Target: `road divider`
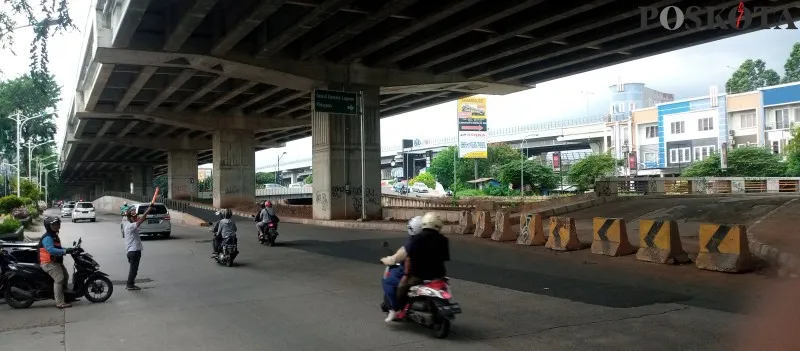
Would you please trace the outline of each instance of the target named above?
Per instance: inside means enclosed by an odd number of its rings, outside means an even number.
[[[475,231],[475,223],[473,219],[472,210],[462,210],[459,220],[459,225],[457,233],[462,235],[473,234]]]
[[[635,255],[637,259],[643,261],[664,264],[681,264],[691,262],[687,254],[683,249],[680,239],[678,225],[676,221],[671,220],[665,221],[643,219],[639,221],[639,248]]]
[[[581,249],[582,245],[578,238],[574,218],[568,217],[550,217],[549,237],[548,238],[545,247],[552,250],[561,251],[572,251]]]
[[[543,222],[541,214],[537,213],[527,213],[524,218],[521,218],[520,225],[520,234],[517,239],[517,245],[536,246],[546,245],[546,239],[543,228]]]
[[[494,232],[491,237],[492,240],[500,242],[511,241],[516,241],[516,236],[512,229],[510,219],[510,213],[506,211],[497,211],[495,217]]]
[[[613,218],[595,217],[593,220],[593,241],[591,247],[592,253],[616,257],[633,254],[637,251],[630,243],[628,236],[625,220],[622,218]]]
[[[482,210],[480,211],[476,211],[476,228],[474,234],[474,238],[483,238],[483,239],[491,237],[493,228],[492,223],[491,215],[489,211]]]
[[[701,269],[708,270],[726,272],[744,272],[752,269],[752,263],[751,254],[749,250],[745,225],[731,224],[701,224],[699,230],[699,252],[696,261],[696,266]]]

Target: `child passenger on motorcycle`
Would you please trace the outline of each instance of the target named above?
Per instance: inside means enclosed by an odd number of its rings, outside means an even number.
[[[238,230],[236,224],[232,219],[232,209],[225,209],[220,212],[221,220],[215,224],[212,230],[214,234],[214,252],[212,256],[218,255],[221,251],[222,243],[231,236],[236,234],[237,230]]]
[[[385,320],[386,323],[394,321],[397,311],[401,309],[397,296],[397,290],[400,282],[404,274],[404,268],[401,266],[393,266],[397,264],[403,263],[407,256],[406,246],[410,244],[416,234],[420,233],[422,229],[422,216],[416,216],[409,220],[407,228],[408,228],[409,239],[405,245],[400,247],[394,255],[382,258],[381,261],[384,265],[390,266],[388,274],[383,280],[383,285],[384,291],[390,303],[388,315]]]

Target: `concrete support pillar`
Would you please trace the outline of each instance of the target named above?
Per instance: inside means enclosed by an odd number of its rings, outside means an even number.
[[[253,131],[231,130],[219,130],[213,132],[212,140],[213,168],[212,172],[214,185],[213,190],[213,206],[217,208],[231,207],[241,203],[253,203],[255,199],[255,137]]]
[[[94,196],[89,200],[93,201],[103,195],[104,191],[103,183],[101,182],[94,185]]]
[[[191,200],[197,198],[197,187],[195,183],[198,172],[198,164],[197,162],[198,154],[196,150],[169,150],[168,155],[168,198],[179,200]]]
[[[380,152],[379,87],[350,87],[350,91],[364,91],[365,149],[365,164],[366,175],[365,184],[362,188],[361,132],[360,121],[357,116],[320,113],[312,113],[312,139],[313,149],[312,164],[314,189],[313,206],[313,218],[330,220],[335,219],[359,219],[362,214],[362,205],[366,208],[367,219],[376,219],[382,217],[380,178]],[[339,86],[329,85],[328,90],[346,90]],[[362,200],[362,190],[366,195],[366,204]]]
[[[154,192],[153,185],[153,170],[152,166],[139,166],[133,168],[133,194],[139,196],[152,196]]]
[[[293,184],[298,182],[298,173],[292,173],[290,174],[291,182],[290,184]]]
[[[125,193],[130,193],[130,174],[126,172],[122,173],[112,173],[109,178],[105,190],[110,191]]]

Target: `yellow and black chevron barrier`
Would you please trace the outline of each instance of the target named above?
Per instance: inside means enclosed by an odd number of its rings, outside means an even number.
[[[549,234],[545,247],[552,250],[561,251],[571,251],[581,249],[581,243],[578,238],[574,218],[568,217],[550,217],[550,225]]]
[[[751,254],[749,249],[745,226],[734,224],[701,224],[699,230],[699,241],[700,249],[696,261],[696,266],[701,269],[725,272],[742,272],[750,270],[752,266]]]
[[[691,263],[687,253],[683,249],[681,244],[677,222],[672,220],[664,221],[643,219],[639,221],[639,248],[636,254],[637,259],[643,261],[665,264],[669,263],[674,264]]]
[[[613,218],[595,217],[593,220],[593,240],[591,248],[592,253],[610,256],[623,256],[632,254],[637,251],[630,243],[628,238],[625,220],[621,218]]]

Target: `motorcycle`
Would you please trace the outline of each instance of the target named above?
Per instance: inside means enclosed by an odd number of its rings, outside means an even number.
[[[405,317],[402,321],[411,321],[430,329],[432,334],[436,338],[443,339],[449,335],[451,324],[455,319],[455,315],[462,313],[460,304],[451,302],[452,292],[448,284],[449,278],[425,281],[421,284],[411,287],[408,294],[409,301],[405,307],[406,312]],[[383,278],[390,276],[395,269],[404,269],[400,263],[385,267]],[[388,313],[391,305],[385,293],[380,307],[384,313]],[[383,242],[383,247],[388,250],[389,242]]]
[[[229,237],[222,240],[220,252],[212,257],[218,262],[216,263],[232,267],[234,260],[239,253],[238,248],[238,240],[237,235],[233,234],[228,236]]]
[[[259,231],[258,239],[260,244],[270,246],[274,246],[275,241],[279,234],[277,231],[277,224],[274,222],[269,222],[267,225],[266,232]]]
[[[38,242],[9,242],[0,240],[0,251],[3,251],[10,255],[16,262],[36,264],[38,263]]]
[[[8,305],[15,309],[28,308],[36,301],[53,299],[53,279],[37,264],[13,262],[7,266],[7,272],[3,275],[6,282],[4,296]],[[65,299],[69,302],[78,300],[80,296],[84,296],[87,300],[93,303],[101,303],[107,301],[113,293],[113,285],[107,274],[99,270],[99,265],[92,256],[81,248],[82,239],[78,239],[77,243],[73,242],[74,249],[71,254],[74,261],[73,278],[73,288],[65,290]]]

